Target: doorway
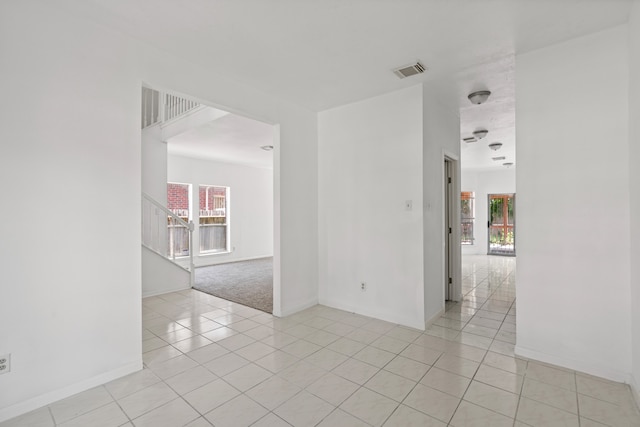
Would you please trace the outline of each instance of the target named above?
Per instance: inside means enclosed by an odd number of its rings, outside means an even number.
[[[516,243],[515,226],[515,194],[488,194],[488,255],[515,256],[516,252],[515,241]]]
[[[276,187],[279,126],[270,123],[259,121],[225,109],[200,103],[185,96],[158,89],[142,88],[142,190],[155,199],[158,212],[162,211],[186,220],[178,227],[171,228],[180,232],[179,243],[165,242],[162,247],[176,247],[178,254],[165,260],[160,257],[153,258],[154,265],[166,265],[190,276],[190,286],[216,296],[221,287],[219,279],[226,278],[229,286],[236,294],[225,293],[219,297],[269,312],[280,313],[279,272],[274,267],[279,261],[277,230],[273,229],[278,217]],[[152,295],[184,289],[186,281],[167,275],[153,276],[143,273],[143,296]],[[158,221],[147,228],[163,230],[167,228],[167,218],[156,214]],[[204,269],[224,264],[232,264],[223,272],[217,268],[214,279]],[[174,194],[167,182],[183,183],[184,191]],[[251,279],[237,279],[238,270],[242,273],[253,272]],[[230,286],[234,281],[240,280],[243,286]],[[237,264],[241,261],[248,263],[242,268]]]
[[[454,288],[454,278],[457,278],[456,270],[457,262],[456,251],[460,246],[456,240],[455,237],[459,228],[456,219],[457,206],[458,200],[455,183],[455,165],[452,159],[445,157],[444,162],[444,237],[445,248],[444,249],[444,291],[445,301],[457,300]]]

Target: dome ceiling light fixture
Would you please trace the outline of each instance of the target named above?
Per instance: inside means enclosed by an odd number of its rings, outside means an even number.
[[[474,137],[468,137],[463,139],[464,142],[469,143],[475,142],[478,140]]]
[[[504,166],[508,168],[514,165],[514,163],[512,162],[507,162],[503,163],[503,167]]]
[[[474,130],[473,134],[478,140],[484,138],[488,134],[488,130],[484,129],[479,129],[475,131]]]
[[[503,144],[499,142],[495,142],[488,145],[489,148],[495,151],[499,150],[501,148]]]
[[[269,151],[273,150],[274,146],[272,145],[265,145],[260,147],[262,150]]]
[[[504,160],[507,158],[504,156],[500,156],[498,157],[492,157],[492,160],[497,161]]]
[[[468,99],[469,99],[471,103],[478,105],[483,103],[487,101],[487,100],[491,94],[491,92],[487,90],[482,90],[484,91],[477,91],[472,93],[468,95]]]

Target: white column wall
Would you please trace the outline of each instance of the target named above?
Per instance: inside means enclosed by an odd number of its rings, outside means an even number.
[[[320,284],[319,297],[322,304],[418,328],[424,328],[423,312],[422,205],[422,86],[419,85],[319,113],[319,176]],[[411,201],[412,207],[409,211],[405,206],[405,201]],[[361,282],[366,283],[366,291],[361,290]]]
[[[318,142],[317,114],[290,107],[286,108],[279,106],[276,113],[283,118],[279,127],[279,141],[274,142],[274,190],[275,196],[274,215],[275,219],[274,230],[274,295],[281,293],[280,298],[274,301],[274,315],[285,316],[316,304],[318,299]],[[278,289],[278,282],[284,284]]]
[[[462,178],[461,191],[473,191],[475,195],[474,245],[462,245],[462,254],[487,254],[488,250],[488,232],[487,228],[488,216],[488,194],[503,194],[516,193],[516,176],[515,169],[504,169],[495,171],[462,171]],[[516,254],[518,251],[518,213],[517,209],[518,197],[516,194]]]
[[[157,125],[143,129],[142,134],[141,157],[142,191],[160,203],[166,206],[167,194],[167,161],[168,157],[167,148],[167,144],[162,139],[162,131],[161,126]]]
[[[273,218],[278,234],[274,245],[282,251],[275,254],[282,301],[276,308],[283,313],[317,301],[317,114],[297,107],[152,48],[125,35],[71,15],[45,2],[8,0],[0,3],[0,46],[2,109],[0,176],[5,184],[3,210],[16,213],[0,225],[0,256],[3,260],[3,296],[0,300],[0,354],[12,353],[12,371],[0,377],[0,421],[137,370],[141,368],[141,265],[140,220],[141,165],[140,88],[143,81],[160,88],[168,88],[245,115],[280,125],[280,139],[276,142],[275,205],[282,216]]]
[[[193,221],[198,224],[198,193],[198,185],[210,185],[230,187],[229,214],[230,244],[232,252],[216,254],[201,254],[196,246],[194,263],[198,266],[273,256],[273,170],[258,168],[173,155],[168,156],[168,181],[192,184]]]
[[[630,57],[629,124],[629,156],[630,186],[630,222],[631,232],[630,236],[631,246],[631,302],[632,324],[632,377],[631,382],[637,402],[640,406],[640,262],[640,202],[640,152],[640,103],[640,3],[633,1],[631,16],[629,25],[630,39],[629,51]]]
[[[628,151],[628,70],[627,27],[623,26],[517,56],[516,74],[517,160],[518,257],[517,342],[516,350],[518,354],[616,380],[627,380],[631,367],[631,330],[629,234],[629,164],[626,158]]]
[[[444,161],[445,155],[456,161],[458,165],[452,185],[454,185],[453,194],[460,194],[460,121],[457,108],[443,103],[447,96],[436,92],[438,84],[434,82],[431,86],[425,85],[423,95],[423,130],[424,134],[423,145],[423,188],[424,236],[423,240],[424,296],[424,323],[431,323],[445,310],[445,224]],[[459,223],[460,213],[460,205],[459,196],[453,200],[455,221]],[[461,249],[456,244],[457,259],[450,260],[455,264],[453,271],[460,271]],[[453,278],[455,293],[460,293],[460,277]],[[452,242],[458,242],[460,237],[456,227]]]

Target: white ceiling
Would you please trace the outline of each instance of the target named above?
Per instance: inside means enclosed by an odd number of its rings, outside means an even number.
[[[502,164],[507,162],[516,163],[515,154],[516,133],[515,128],[515,57],[511,55],[500,60],[467,70],[459,75],[459,79],[466,81],[475,81],[481,75],[482,86],[475,89],[487,89],[491,91],[491,95],[486,103],[475,105],[468,101],[467,95],[471,92],[461,92],[459,96],[461,132],[461,138],[472,137],[475,130],[484,129],[490,131],[485,138],[471,143],[461,142],[461,164],[464,170],[493,170],[506,167]],[[499,150],[493,151],[487,146],[495,141],[503,144]],[[491,157],[504,157],[504,160],[494,161]]]
[[[512,156],[515,150],[513,68],[514,55],[628,22],[631,0],[185,0],[56,0],[56,4],[74,13],[110,26],[186,60],[312,110],[319,111],[396,90],[422,82],[431,82],[460,106],[463,135],[485,125],[490,131],[486,141],[499,141],[506,145],[495,154]],[[462,148],[463,166],[481,169],[493,167],[486,142],[482,141]],[[419,59],[429,68],[426,74],[400,80],[390,70]],[[470,91],[488,88],[493,92],[489,104],[472,107],[465,98]]]
[[[214,114],[218,118],[197,126],[177,135],[167,139],[168,154],[170,154],[229,163],[240,164],[248,166],[272,169],[273,161],[273,152],[261,149],[262,146],[274,145],[273,126],[237,115],[229,113],[227,114]]]

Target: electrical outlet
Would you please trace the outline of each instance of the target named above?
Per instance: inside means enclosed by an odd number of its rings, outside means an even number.
[[[361,284],[361,289],[362,291],[366,291],[366,284],[367,283],[363,282]]]
[[[0,375],[6,373],[10,372],[11,368],[11,354],[7,354],[5,355],[0,356]]]

